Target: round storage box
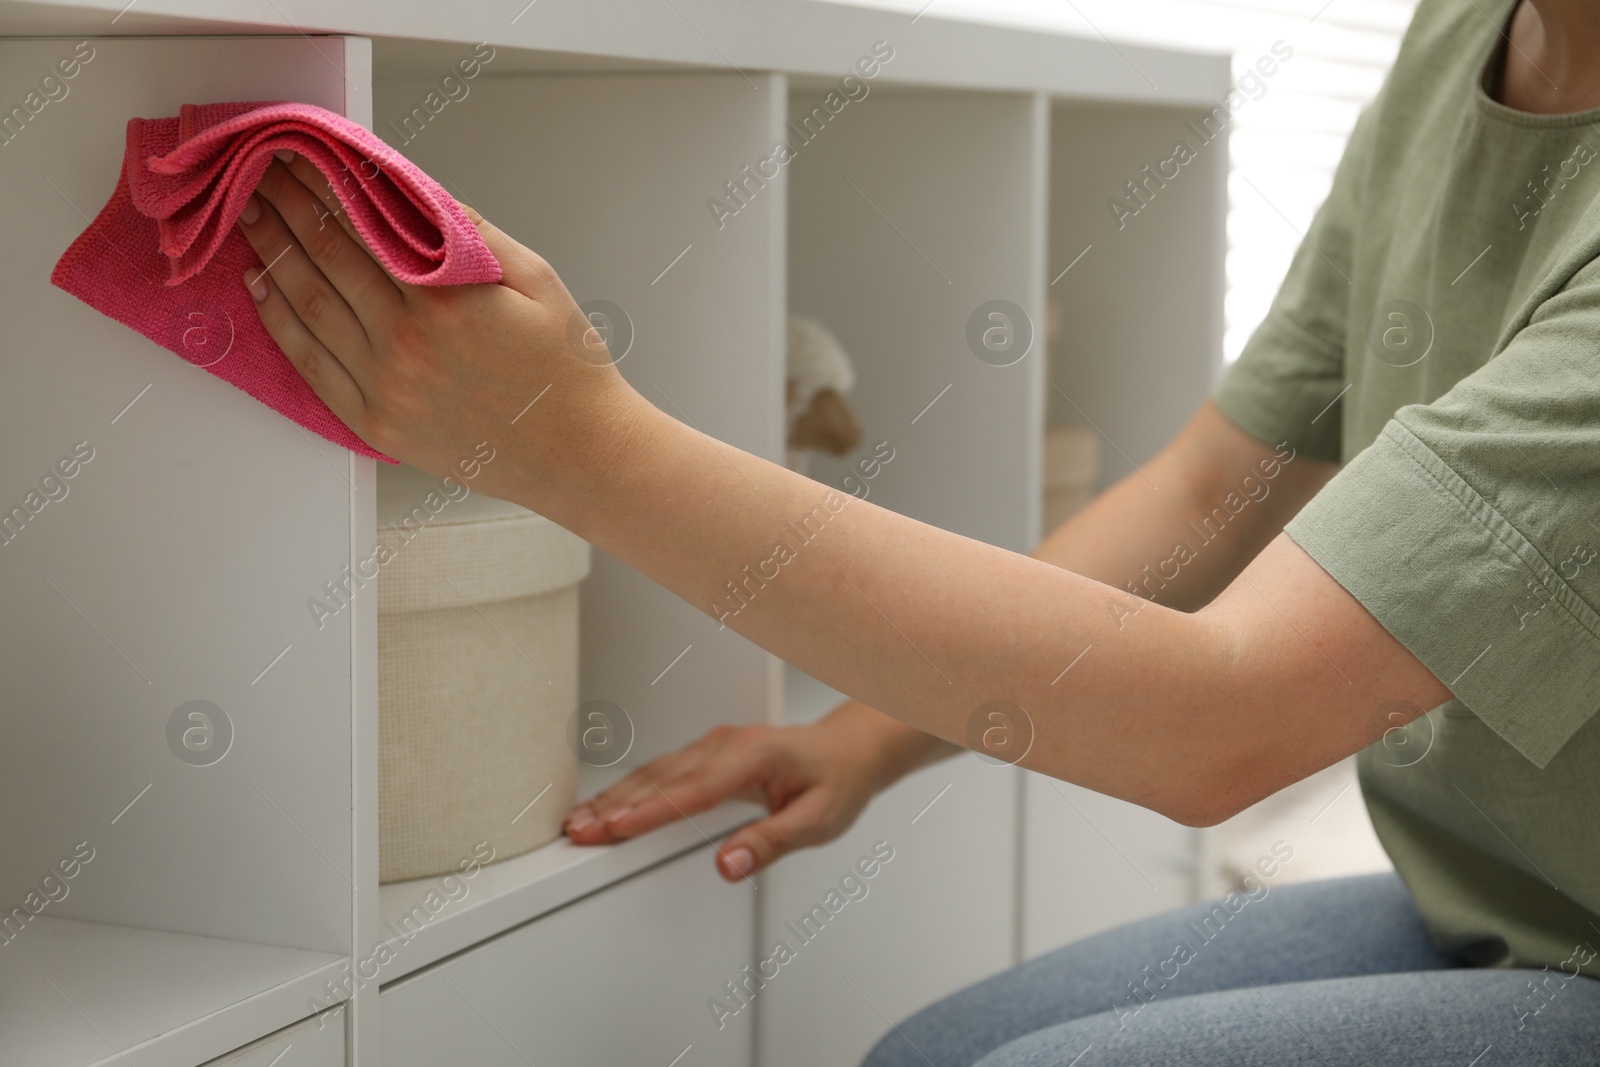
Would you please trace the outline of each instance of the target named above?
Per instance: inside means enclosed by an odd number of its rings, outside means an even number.
[[[1044,492],[1043,496],[1044,530],[1048,534],[1093,498],[1098,472],[1100,455],[1098,434],[1090,427],[1062,424],[1047,427],[1043,453]]]
[[[379,819],[379,881],[387,883],[457,871],[484,841],[504,860],[554,840],[575,797],[578,761],[566,742],[567,720],[577,705],[578,582],[590,571],[588,543],[524,508],[470,491],[470,483],[456,478],[443,481],[413,467],[380,465],[378,475],[379,542],[392,550],[378,577]]]

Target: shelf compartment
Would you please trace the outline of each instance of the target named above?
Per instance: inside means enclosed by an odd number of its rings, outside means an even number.
[[[330,39],[93,39],[66,96],[46,106],[4,150],[0,192],[8,252],[0,263],[1,381],[0,485],[19,497],[81,439],[94,451],[64,497],[36,515],[0,553],[0,599],[32,608],[8,622],[0,646],[0,682],[8,696],[8,743],[0,753],[0,807],[32,814],[0,828],[0,900],[14,905],[79,841],[95,849],[52,916],[349,954],[351,948],[352,628],[347,610],[318,633],[305,603],[352,558],[352,472],[362,464],[243,393],[49,285],[51,266],[112,193],[121,165],[129,117],[176,115],[183,102],[291,98],[346,110],[348,57],[365,43]],[[221,709],[232,728],[232,743],[210,764],[186,761],[168,731],[180,707],[198,698]],[[0,99],[14,99],[75,46],[70,40],[0,40]]]
[[[345,956],[237,941],[39,915],[0,951],[0,1062],[35,1067],[193,1067],[311,1014],[324,997],[323,983],[344,974]]]
[[[739,448],[774,460],[781,457],[784,181],[770,181],[723,227],[707,206],[742,169],[766,154],[783,123],[784,78],[755,73],[500,75],[492,62],[471,84],[471,91],[401,142],[394,130],[436,87],[434,79],[379,67],[375,75],[375,126],[454,195],[551,263],[581,307],[605,300],[631,323],[631,344],[614,327],[611,346],[621,375],[661,410]],[[760,722],[776,688],[776,661],[707,615],[598,549],[580,592],[580,699],[611,701],[626,712],[635,732],[634,746],[611,776],[691,741],[719,722]],[[524,418],[541,417],[537,405]]]
[[[827,485],[943,528],[1008,548],[1028,551],[1037,535],[1037,486],[1042,412],[1044,106],[1038,97],[905,90],[879,85],[814,135],[791,165],[789,306],[791,313],[817,317],[837,335],[856,366],[856,387],[849,397],[864,431],[862,448],[843,460],[814,454],[810,474]],[[968,337],[975,319],[985,328],[1010,329],[1014,347],[981,360]],[[798,89],[792,93],[790,130],[806,126],[822,94]],[[870,480],[855,467],[883,440],[894,457]],[[1003,319],[990,319],[984,309],[999,300],[1010,306]]]
[[[1050,422],[1093,426],[1101,435],[1099,488],[1106,487],[1155,455],[1199,408],[1221,368],[1228,149],[1207,109],[1117,106],[1059,102],[1052,107],[1049,228],[1049,297],[1059,317],[1059,338],[1049,355],[1051,384],[1046,394]],[[1194,157],[1179,165],[1173,161],[1179,140],[1190,146]]]

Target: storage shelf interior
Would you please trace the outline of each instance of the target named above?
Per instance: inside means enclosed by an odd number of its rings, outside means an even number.
[[[323,997],[322,983],[341,970],[344,956],[215,938],[41,916],[0,953],[0,1062],[38,1067],[65,1067],[132,1062],[141,1067],[184,1067],[217,1057],[308,1014],[307,1004]]]
[[[863,427],[863,446],[845,459],[815,456],[811,476],[832,487],[960,533],[1012,548],[1031,548],[1034,520],[1023,488],[1037,471],[1041,346],[1028,339],[1040,317],[1042,170],[1038,103],[1034,97],[917,91],[880,87],[820,128],[791,165],[788,296],[791,313],[815,316],[834,332],[854,361],[857,385],[849,398]],[[984,362],[968,343],[970,321],[982,319],[1001,302],[1014,346]],[[825,97],[819,89],[791,91],[789,131],[809,130]]]
[[[620,372],[653,403],[707,433],[764,457],[780,456],[778,343],[781,311],[781,192],[776,190],[721,231],[704,202],[770,142],[783,78],[758,75],[756,88],[734,73],[511,74],[491,63],[436,124],[405,126],[404,117],[434,86],[416,63],[389,63],[382,48],[375,78],[375,120],[400,150],[501,228],[549,260],[585,311],[604,305],[607,339]],[[598,550],[581,590],[581,701],[607,700],[632,738],[625,757],[607,766],[583,766],[579,794],[588,796],[633,768],[724,721],[761,721],[777,671],[771,657]],[[438,918],[401,937],[400,924],[440,881],[428,879],[382,886],[378,911],[396,958],[381,971],[385,983],[722,835],[754,814],[747,805],[730,804],[642,839],[607,848],[579,848],[564,839],[458,879]],[[507,114],[518,116],[517,137],[504,136]]]
[[[343,41],[100,40],[82,50],[71,92],[5,147],[0,186],[10,218],[0,276],[0,321],[5,322],[0,477],[9,504],[82,442],[80,470],[0,551],[0,599],[31,608],[5,625],[0,681],[7,695],[9,743],[0,751],[0,807],[26,816],[0,826],[0,898],[9,909],[31,893],[50,898],[44,916],[344,954],[350,939],[352,667],[349,613],[317,633],[304,606],[322,576],[337,577],[350,545],[350,459],[336,445],[312,442],[292,423],[50,285],[50,269],[117,185],[129,116],[174,115],[186,101],[294,96],[337,110],[346,109]],[[75,47],[69,40],[0,40],[0,94],[15,100]],[[60,865],[75,852],[83,861],[69,877]],[[232,624],[241,604],[249,605],[249,625]],[[17,940],[43,938],[30,927]]]
[[[1208,112],[1190,108],[1055,103],[1050,120],[1049,300],[1056,305],[1060,336],[1050,355],[1050,380],[1046,396],[1049,422],[1093,426],[1101,436],[1099,485],[1102,489],[1154,455],[1199,407],[1221,367],[1221,324],[1227,160],[1226,133],[1202,142]],[[1190,146],[1194,158],[1181,164],[1171,163],[1179,140]]]
[[[453,192],[552,263],[584,310],[605,306],[617,329],[608,340],[619,371],[653,403],[710,435],[761,456],[779,457],[780,370],[775,358],[781,329],[781,190],[775,188],[720,231],[705,202],[770,144],[783,78],[732,74],[502,75],[490,68],[444,119],[397,146]],[[581,593],[581,700],[610,700],[634,732],[633,745],[613,775],[692,739],[719,721],[760,721],[775,671],[770,657],[634,571],[598,551]],[[378,70],[374,111],[379,125],[408,111],[433,88],[424,77]],[[506,115],[517,118],[517,136],[505,135]],[[707,462],[729,462],[708,451]]]

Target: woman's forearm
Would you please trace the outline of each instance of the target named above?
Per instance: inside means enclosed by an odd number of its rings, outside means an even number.
[[[1051,565],[943,531],[843,494],[714,440],[643,405],[624,443],[609,449],[605,473],[562,491],[554,478],[529,487],[528,503],[808,673],[906,723],[953,743],[969,745],[997,702],[1023,709],[1036,735],[1022,765],[1150,806],[1164,807],[1164,791],[1178,788],[1171,754],[1190,735],[1203,735],[1189,695],[1219,692],[1234,655],[1227,636],[1212,624]]]
[[[1099,495],[1045,537],[1033,556],[1116,588],[1131,585],[1158,601],[1183,611],[1194,611],[1215,597],[1337,470],[1336,465],[1283,453],[1245,435],[1208,402],[1165,450]],[[885,785],[912,771],[963,750],[852,699],[829,714],[826,721],[879,753]],[[1164,569],[1178,544],[1191,545],[1196,551],[1183,567]]]
[[[872,754],[875,767],[874,793],[887,788],[909,773],[962,752],[962,748],[883,713],[857,700],[848,700],[839,704],[819,722],[819,726],[838,731],[849,738],[853,748]]]
[[[1045,538],[1033,555],[1048,562],[1183,611],[1195,611],[1213,600],[1337,471],[1338,465],[1296,455],[1293,447],[1264,445],[1243,433],[1208,400],[1172,442],[1143,467],[1123,477]]]

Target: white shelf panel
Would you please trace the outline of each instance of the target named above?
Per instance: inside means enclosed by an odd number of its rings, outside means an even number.
[[[746,803],[730,802],[693,817],[692,824],[678,821],[645,836],[611,846],[577,846],[564,837],[543,848],[480,868],[471,878],[457,876],[456,885],[467,888],[442,887],[442,876],[386,885],[380,888],[380,924],[392,957],[379,970],[380,981],[385,984],[687,851],[719,839],[760,815],[762,810]],[[428,912],[427,897],[432,892],[446,902],[424,925],[418,920],[402,929],[401,919],[418,906]],[[396,934],[404,928],[410,940]]]
[[[118,1064],[128,1067],[194,1067],[306,1016],[324,981],[343,971],[343,956],[209,937],[38,916],[0,954],[0,1063],[44,1067],[85,1067]]]
[[[581,1067],[750,1067],[754,1010],[716,1018],[707,1007],[707,999],[728,997],[723,983],[739,978],[753,960],[754,902],[759,892],[749,884],[724,882],[713,868],[704,844],[640,877],[601,892],[382,990],[384,1067]]]
[[[1228,56],[1105,41],[1092,32],[1080,36],[959,21],[928,14],[913,19],[902,13],[801,0],[680,0],[672,5],[649,0],[611,0],[602,19],[585,0],[541,0],[518,13],[518,5],[439,5],[430,0],[278,0],[266,6],[251,0],[143,0],[134,7],[123,0],[0,0],[0,34],[344,33],[445,42],[440,50],[407,53],[435,77],[471,48],[462,43],[485,41],[498,48],[528,50],[521,56],[496,57],[490,70],[610,69],[626,63],[668,64],[753,73],[771,71],[839,78],[878,40],[891,41],[898,53],[880,76],[885,81],[1016,92],[1039,91],[1078,98],[1146,103],[1217,104],[1230,83]]]

